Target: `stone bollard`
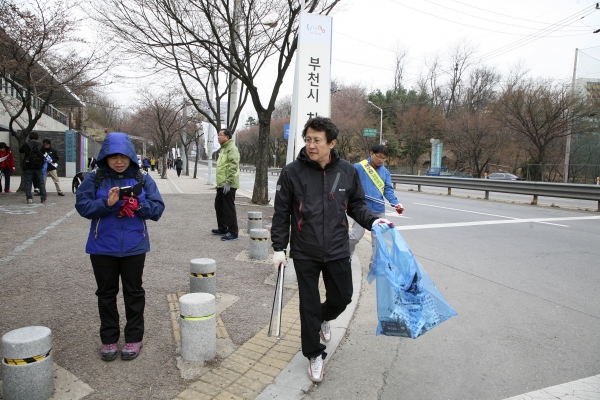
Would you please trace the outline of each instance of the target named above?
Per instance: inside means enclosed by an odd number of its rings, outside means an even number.
[[[268,258],[268,254],[269,244],[267,240],[268,238],[268,231],[265,229],[253,229],[249,232],[250,234],[250,246],[249,255],[251,259],[260,260],[264,260]]]
[[[45,400],[51,397],[54,391],[54,381],[52,349],[52,338],[50,329],[42,326],[31,326],[14,330],[7,333],[2,337],[2,362],[3,386],[2,395],[4,400],[26,399],[31,400]]]
[[[209,293],[216,297],[216,264],[215,260],[208,258],[198,258],[190,261],[190,293]]]
[[[216,354],[216,315],[215,296],[208,293],[190,293],[180,297],[179,301],[180,315],[181,355],[185,361],[202,362],[214,358]]]
[[[254,212],[250,211],[252,212],[248,212],[248,222],[247,231],[249,235],[252,229],[262,229],[262,212]]]

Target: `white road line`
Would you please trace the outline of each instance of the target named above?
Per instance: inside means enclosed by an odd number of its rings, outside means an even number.
[[[433,229],[436,228],[448,228],[455,227],[476,226],[491,225],[506,224],[529,223],[538,223],[552,221],[563,221],[586,220],[595,220],[600,219],[600,216],[594,216],[590,217],[570,217],[548,218],[535,218],[527,219],[505,220],[483,221],[457,223],[435,224],[410,225],[408,226],[397,226],[396,229],[401,231],[402,230]]]
[[[429,207],[445,209],[455,211],[477,214],[481,215],[492,216],[501,218],[514,219],[516,220],[520,218],[518,218],[499,215],[494,214],[484,213],[466,210],[452,208],[448,207],[438,206],[420,203],[413,203],[413,204],[425,206]],[[564,227],[569,227],[566,225],[554,224],[541,222],[540,223]]]
[[[0,264],[6,263],[12,260],[24,250],[31,246],[38,239],[43,236],[58,225],[67,218],[75,213],[77,209],[73,209],[68,213],[61,218],[52,223],[43,229],[35,235],[25,241],[20,245],[14,248],[11,253],[4,257],[0,258]]]
[[[167,175],[167,177],[169,180],[173,185],[179,193],[184,193],[182,189],[179,188],[179,187],[172,178]]]

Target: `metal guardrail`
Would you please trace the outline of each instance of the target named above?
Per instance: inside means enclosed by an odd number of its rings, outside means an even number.
[[[400,175],[392,174],[391,179],[394,184],[402,184],[417,185],[420,192],[422,186],[444,187],[448,188],[448,195],[451,195],[451,188],[482,191],[485,191],[485,199],[489,199],[489,192],[496,192],[529,195],[533,196],[532,205],[537,205],[538,196],[546,197],[567,198],[583,200],[590,200],[598,202],[598,211],[600,211],[600,185],[592,185],[556,183],[523,181],[509,181],[469,178],[458,178],[426,176]]]

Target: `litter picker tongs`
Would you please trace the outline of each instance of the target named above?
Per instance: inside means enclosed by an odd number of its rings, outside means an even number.
[[[283,297],[284,275],[284,270],[285,266],[281,263],[279,263],[278,268],[277,280],[276,284],[272,310],[271,314],[269,327],[268,332],[268,337],[271,337],[272,331],[272,323],[275,306],[277,297],[279,297],[278,306],[278,313],[277,318],[278,322],[276,332],[276,339],[279,340],[281,339],[280,330],[281,332],[281,323],[282,313]]]

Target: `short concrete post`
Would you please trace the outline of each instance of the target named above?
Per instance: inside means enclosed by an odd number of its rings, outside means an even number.
[[[252,229],[262,229],[262,212],[256,212],[250,211],[252,212],[248,212],[248,220],[247,231],[249,234]]]
[[[249,254],[251,259],[260,260],[264,260],[268,258],[268,252],[269,244],[267,240],[268,238],[268,231],[265,229],[251,229],[250,232],[250,247]]]
[[[33,400],[46,400],[54,394],[54,381],[52,349],[52,338],[50,329],[42,326],[31,326],[14,330],[7,333],[2,337],[2,362],[3,384],[2,396],[4,400],[22,399]]]
[[[191,293],[179,297],[180,317],[181,355],[185,361],[202,362],[214,358],[216,354],[216,315],[215,296],[208,293]]]
[[[216,297],[216,264],[215,260],[208,258],[198,258],[190,261],[190,293],[209,293]]]

